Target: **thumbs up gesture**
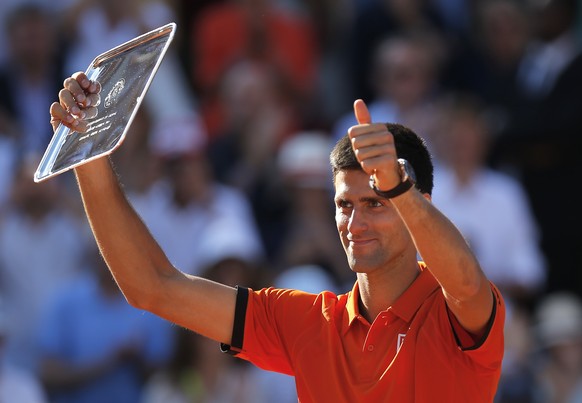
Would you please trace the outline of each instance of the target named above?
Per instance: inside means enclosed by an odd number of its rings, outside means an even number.
[[[386,190],[391,189],[400,183],[401,178],[397,160],[397,156],[393,137],[384,123],[372,123],[370,114],[366,105],[363,100],[359,99],[354,102],[354,112],[358,124],[350,128],[348,132],[356,157],[364,171],[369,175],[373,175],[377,187],[381,190]]]

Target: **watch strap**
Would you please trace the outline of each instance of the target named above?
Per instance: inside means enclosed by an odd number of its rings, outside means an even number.
[[[370,175],[370,186],[375,192],[379,196],[388,199],[396,197],[404,193],[410,189],[414,185],[412,180],[409,179],[400,183],[392,189],[385,191],[379,190],[375,184],[374,177]]]

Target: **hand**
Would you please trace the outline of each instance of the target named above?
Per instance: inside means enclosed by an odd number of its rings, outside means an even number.
[[[90,81],[83,72],[77,72],[64,81],[64,87],[59,93],[59,102],[55,102],[50,106],[51,124],[55,131],[60,123],[78,132],[84,132],[88,129],[86,120],[93,118],[97,115],[97,107],[100,102],[99,92],[101,91],[101,87],[99,83]]]
[[[354,102],[354,111],[358,124],[351,127],[348,131],[356,157],[365,172],[369,175],[374,175],[376,186],[381,190],[388,190],[393,188],[399,184],[401,180],[397,159],[397,155],[394,143],[394,138],[384,123],[372,123],[370,115],[367,107],[363,100],[359,99]]]

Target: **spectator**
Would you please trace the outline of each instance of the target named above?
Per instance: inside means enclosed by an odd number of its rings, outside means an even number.
[[[536,338],[533,334],[531,308],[510,304],[509,307],[504,330],[505,336],[505,348],[500,381],[493,403],[546,403],[540,400],[535,386],[537,382],[535,371],[537,353],[536,348]]]
[[[518,0],[490,0],[476,3],[473,27],[468,35],[454,44],[449,62],[443,74],[445,85],[453,90],[474,93],[484,101],[495,117],[495,125],[493,129],[496,135],[507,125],[510,115],[520,101],[517,89],[517,78],[519,66],[531,38],[531,24],[526,3]]]
[[[310,104],[320,56],[314,26],[311,20],[280,8],[266,0],[231,0],[208,6],[197,14],[196,20],[192,25],[191,39],[192,75],[195,87],[200,93],[203,115],[211,138],[224,132],[223,120],[225,115],[219,96],[221,79],[234,63],[246,61],[252,65],[256,63],[268,66],[267,69],[275,72],[288,85],[287,89],[297,101],[295,106]]]
[[[47,300],[38,337],[42,353],[41,376],[53,402],[100,403],[138,403],[147,376],[169,358],[172,344],[170,324],[157,317],[128,306],[111,275],[104,271],[104,262],[93,245],[88,253],[85,271],[77,278],[65,285],[55,297]]]
[[[0,306],[0,401],[4,402],[49,403],[43,386],[35,373],[18,367],[11,363],[5,360],[5,349],[10,333],[8,328],[9,326],[7,319],[3,311],[5,306]]]
[[[275,240],[279,239],[279,226],[282,221],[285,201],[280,193],[279,179],[276,173],[276,156],[282,144],[297,131],[299,115],[293,101],[283,89],[276,72],[271,65],[263,63],[245,60],[230,67],[221,81],[221,102],[225,109],[224,131],[217,137],[211,138],[208,146],[209,156],[218,180],[239,189],[250,200],[268,256],[272,256]]]
[[[282,185],[280,192],[288,196],[288,208],[285,213],[284,224],[280,225],[278,247],[273,259],[275,265],[279,271],[292,267],[304,265],[318,265],[332,278],[337,290],[345,286],[347,291],[354,280],[353,274],[348,269],[342,253],[342,246],[337,237],[337,229],[333,224],[334,209],[333,202],[331,172],[329,168],[329,155],[334,143],[327,133],[319,131],[297,132],[283,144],[277,157],[277,166]]]
[[[535,334],[539,343],[541,358],[536,370],[537,375],[536,392],[537,401],[548,403],[573,403],[582,401],[582,304],[578,296],[567,291],[565,292],[553,292],[544,297],[537,306],[535,318]]]
[[[67,281],[78,272],[84,246],[90,241],[88,229],[72,207],[60,177],[53,181],[34,183],[32,178],[38,159],[22,160],[18,167],[11,191],[10,203],[0,219],[0,283],[10,330],[10,336],[6,350],[6,358],[14,364],[35,372],[38,364],[38,355],[36,342],[37,328],[42,308],[50,297]]]
[[[312,91],[314,95],[313,102],[303,109],[308,114],[307,119],[318,127],[328,129],[329,123],[345,110],[345,105],[352,101],[352,78],[349,71],[350,67],[347,62],[349,55],[349,50],[346,44],[350,37],[352,30],[354,14],[354,7],[362,1],[341,0],[306,1],[299,0],[275,0],[275,4],[302,15],[311,20],[316,34],[319,60],[316,70],[316,81]]]
[[[245,194],[234,188],[223,184],[217,181],[205,153],[204,144],[185,148],[178,143],[160,144],[153,150],[161,165],[162,175],[151,187],[147,194],[132,200],[138,212],[147,223],[154,237],[164,246],[171,261],[191,274],[199,273],[205,265],[226,255],[235,254],[250,261],[261,261],[264,256],[264,248],[251,206]]]
[[[225,117],[222,131],[219,136],[210,139],[209,152],[219,179],[251,195],[262,182],[272,180],[268,175],[269,169],[274,163],[275,156],[283,141],[292,135],[296,128],[299,116],[291,100],[284,91],[276,71],[268,64],[243,61],[230,67],[221,80],[221,102],[224,107]]]
[[[49,9],[35,3],[25,3],[14,7],[6,18],[4,31],[7,41],[7,57],[0,67],[0,132],[8,134],[17,140],[19,155],[31,153],[38,154],[43,152],[52,137],[52,131],[45,114],[39,112],[52,102],[55,93],[61,86],[64,74],[62,69],[59,30],[54,18]]]
[[[549,263],[548,290],[571,290],[582,295],[582,275],[569,270],[571,252],[577,249],[582,242],[579,229],[582,224],[582,215],[577,213],[578,206],[576,201],[566,197],[557,197],[547,190],[569,188],[582,174],[578,159],[579,151],[582,147],[580,133],[582,129],[582,100],[577,89],[582,88],[582,49],[576,35],[576,17],[580,8],[577,0],[552,0],[543,2],[532,2],[534,35],[519,65],[517,94],[519,98],[518,107],[512,110],[507,124],[497,137],[492,155],[494,164],[505,169],[512,169],[520,178],[530,198],[533,210],[542,230],[542,246]]]
[[[351,98],[371,99],[376,95],[374,85],[370,83],[369,78],[374,75],[374,52],[387,37],[411,34],[417,32],[437,32],[441,34],[444,27],[443,21],[431,3],[425,0],[379,0],[365,2],[360,7],[356,7],[351,37],[348,41],[349,53],[350,75],[353,87]]]
[[[491,131],[483,107],[477,98],[464,94],[450,94],[442,100],[439,116],[443,119],[435,141],[436,158],[435,180],[438,184],[433,195],[433,202],[450,217],[471,244],[486,274],[504,292],[507,299],[530,306],[545,289],[547,276],[546,260],[541,248],[538,224],[533,214],[527,193],[518,180],[502,172],[489,168],[486,163],[490,149]]]
[[[374,51],[374,61],[373,68],[369,76],[373,91],[372,100],[370,104],[370,112],[373,119],[398,122],[424,134],[430,146],[431,134],[434,124],[434,101],[440,90],[439,77],[446,53],[440,36],[434,33],[420,32],[406,33],[388,37],[378,44]],[[334,124],[333,137],[339,139],[346,133],[348,128],[356,122],[352,113],[347,113]]]

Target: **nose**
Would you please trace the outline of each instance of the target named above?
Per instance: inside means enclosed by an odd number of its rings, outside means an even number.
[[[363,212],[359,211],[358,209],[354,208],[351,213],[350,218],[349,216],[347,228],[350,233],[355,234],[360,233],[365,231],[368,227],[367,221]]]

